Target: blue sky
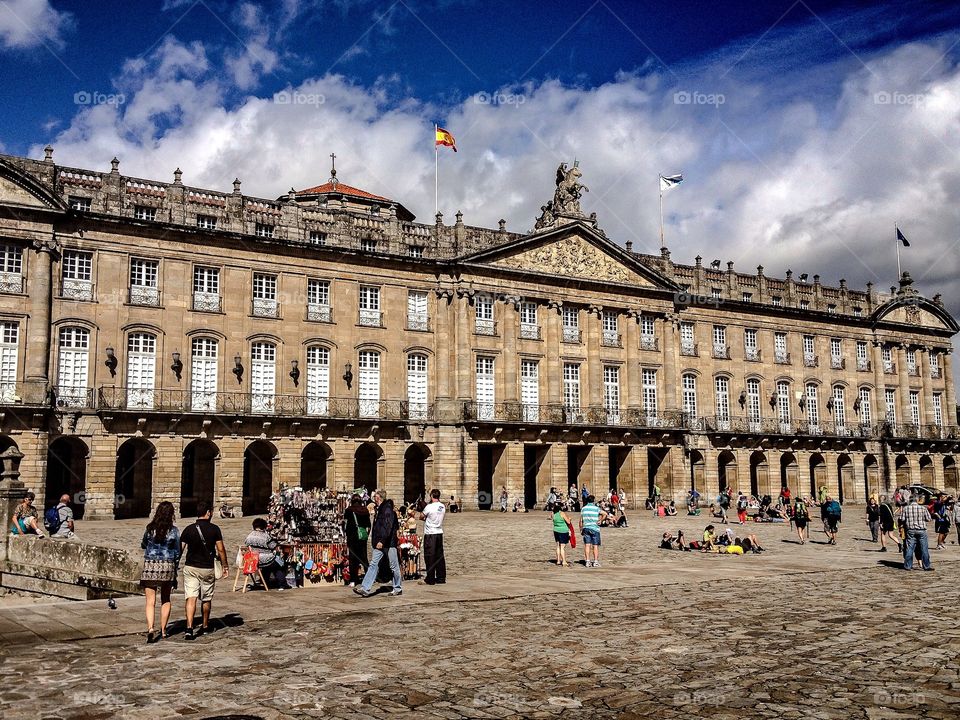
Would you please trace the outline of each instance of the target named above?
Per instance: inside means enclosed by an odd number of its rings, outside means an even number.
[[[63,0],[0,0],[0,151],[41,157],[44,144],[54,144],[57,163],[104,170],[116,154],[123,173],[167,181],[180,166],[189,185],[226,190],[238,175],[246,193],[270,197],[327,180],[330,152],[337,152],[340,180],[397,199],[427,222],[434,212],[432,122],[442,122],[457,138],[460,152],[440,155],[441,209],[448,218],[461,209],[467,223],[492,226],[503,217],[511,230],[529,230],[541,204],[550,198],[557,163],[578,158],[590,191],[583,201],[612,239],[646,252],[658,252],[657,174],[683,172],[687,180],[666,197],[666,240],[678,261],[690,262],[697,253],[753,272],[761,262],[769,274],[820,272],[825,282],[888,288],[897,280],[892,227],[896,220],[913,243],[903,260],[927,295],[942,291],[955,315],[960,313],[960,11],[957,2],[835,3],[801,0],[754,2],[473,2],[469,0],[191,1],[67,2]]]

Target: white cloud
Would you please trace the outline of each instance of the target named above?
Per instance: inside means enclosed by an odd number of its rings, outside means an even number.
[[[62,34],[71,26],[71,17],[69,13],[58,11],[51,6],[49,0],[3,0],[0,4],[0,49],[28,49],[45,44],[59,47],[63,45]]]
[[[960,134],[960,70],[942,55],[950,40],[917,42],[865,58],[865,62],[832,63],[816,93],[787,71],[763,82],[755,73],[723,75],[721,61],[684,74],[624,73],[597,88],[573,87],[550,81],[497,89],[444,109],[398,93],[398,82],[388,78],[373,87],[361,87],[336,74],[313,78],[287,89],[289,104],[251,95],[228,107],[225,99],[246,82],[242,72],[221,80],[206,48],[168,38],[148,60],[126,64],[119,84],[129,101],[119,108],[104,106],[83,110],[55,141],[58,162],[100,168],[116,153],[123,172],[164,180],[179,165],[188,184],[227,190],[234,176],[242,177],[244,192],[269,197],[326,180],[331,152],[337,152],[340,180],[398,200],[429,222],[433,212],[432,122],[439,120],[457,136],[460,153],[441,151],[441,209],[449,219],[462,208],[466,223],[493,226],[503,216],[514,231],[531,228],[539,206],[552,197],[554,172],[559,162],[579,159],[589,191],[582,203],[616,242],[633,241],[636,250],[658,251],[657,173],[683,172],[688,180],[666,198],[667,240],[676,261],[691,263],[694,255],[735,261],[739,270],[751,272],[762,263],[768,275],[781,276],[786,269],[819,274],[830,285],[845,277],[853,289],[872,281],[883,291],[896,281],[893,223],[896,219],[913,243],[902,258],[927,295],[942,291],[955,314],[960,315],[960,174],[955,162]],[[702,93],[720,106],[678,102],[676,92]]]

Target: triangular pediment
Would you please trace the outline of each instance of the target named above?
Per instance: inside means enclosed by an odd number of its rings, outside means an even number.
[[[62,199],[58,197],[45,188],[36,179],[0,159],[0,205],[7,205],[28,208],[33,208],[49,210],[65,210],[66,206]]]
[[[632,255],[609,240],[586,227],[576,224],[555,231],[530,235],[501,246],[485,250],[463,259],[467,261],[509,270],[602,282],[644,287],[673,288],[673,283],[653,269],[643,264]]]

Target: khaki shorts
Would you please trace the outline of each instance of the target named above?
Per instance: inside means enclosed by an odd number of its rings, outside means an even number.
[[[186,598],[198,598],[202,602],[210,602],[212,599],[216,582],[216,578],[214,569],[208,569],[185,566],[183,570],[184,582],[184,590]]]

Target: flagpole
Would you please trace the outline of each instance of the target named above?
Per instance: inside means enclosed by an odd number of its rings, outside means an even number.
[[[436,138],[438,130],[438,125],[435,124],[434,142],[435,152],[435,216],[439,213],[438,192],[438,147],[436,143]]]
[[[660,232],[661,248],[665,247],[664,241],[663,218],[663,202],[662,204],[663,195],[662,182],[660,178],[663,177],[658,175],[659,199],[660,221]]]
[[[898,273],[897,277],[898,283],[902,276],[900,254],[899,247],[900,249],[900,243],[898,227],[896,220],[895,222],[895,240],[897,256],[897,263]]]

